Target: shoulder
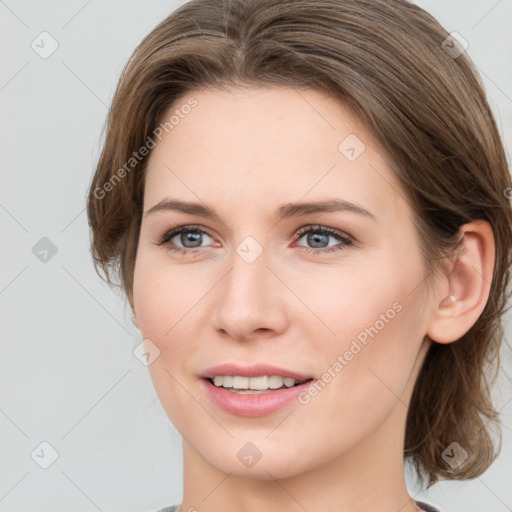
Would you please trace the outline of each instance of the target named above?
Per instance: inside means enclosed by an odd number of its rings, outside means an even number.
[[[425,503],[423,502],[417,501],[415,502],[423,511],[428,512],[441,512],[441,511],[433,506]]]
[[[426,503],[417,501],[416,503],[423,511],[428,512],[440,512],[439,510],[431,505],[427,504]],[[179,505],[173,505],[175,506],[170,506],[160,509],[155,512],[179,512]]]

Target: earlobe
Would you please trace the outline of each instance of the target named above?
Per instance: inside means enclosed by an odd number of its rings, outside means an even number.
[[[459,339],[475,324],[485,307],[489,296],[495,262],[495,242],[492,229],[488,221],[476,220],[461,227],[463,234],[456,258],[444,282],[443,290],[433,300],[433,309],[426,334],[434,341],[441,343],[450,343]]]

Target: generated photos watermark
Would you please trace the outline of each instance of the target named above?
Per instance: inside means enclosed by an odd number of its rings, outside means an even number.
[[[97,187],[94,191],[94,197],[101,200],[128,174],[145,158],[156,145],[155,138],[161,141],[165,131],[168,135],[191,111],[195,107],[199,104],[195,98],[190,97],[187,102],[179,108],[175,109],[167,121],[163,122],[152,132],[152,137],[148,136],[144,144],[138,150],[133,152],[131,157],[104,183],[102,187]]]
[[[342,355],[338,355],[336,359],[327,369],[323,374],[321,378],[311,383],[306,390],[302,391],[298,397],[298,401],[304,405],[309,404],[313,398],[319,394],[326,386],[330,382],[349,364],[349,362],[367,346],[369,337],[373,339],[390,321],[394,319],[397,314],[402,311],[403,307],[401,303],[395,302],[392,307],[387,309],[385,313],[381,313],[373,325],[362,330],[351,343],[350,347]]]

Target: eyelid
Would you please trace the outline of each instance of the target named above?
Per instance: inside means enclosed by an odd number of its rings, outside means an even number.
[[[327,233],[332,236],[356,242],[355,238],[350,235],[344,231],[324,225],[320,224],[309,224],[305,226],[296,230],[296,234],[295,239],[300,239],[302,236],[310,231],[322,231]]]
[[[215,238],[209,231],[209,229],[204,226],[195,224],[186,224],[184,225],[180,225],[165,231],[162,235],[157,238],[154,242],[157,245],[163,245],[173,238],[177,235],[184,231],[191,232],[197,231],[198,232],[203,232],[213,239]],[[193,251],[195,249],[188,249]]]

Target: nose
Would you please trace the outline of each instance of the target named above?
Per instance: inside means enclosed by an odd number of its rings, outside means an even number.
[[[219,296],[214,316],[215,327],[225,335],[240,341],[245,341],[260,334],[269,337],[275,336],[285,331],[288,323],[287,312],[287,301],[291,299],[287,294],[287,289],[276,275],[275,271],[269,267],[270,260],[264,250],[254,261],[245,258],[235,251],[232,260],[232,268],[222,280],[217,289]]]

